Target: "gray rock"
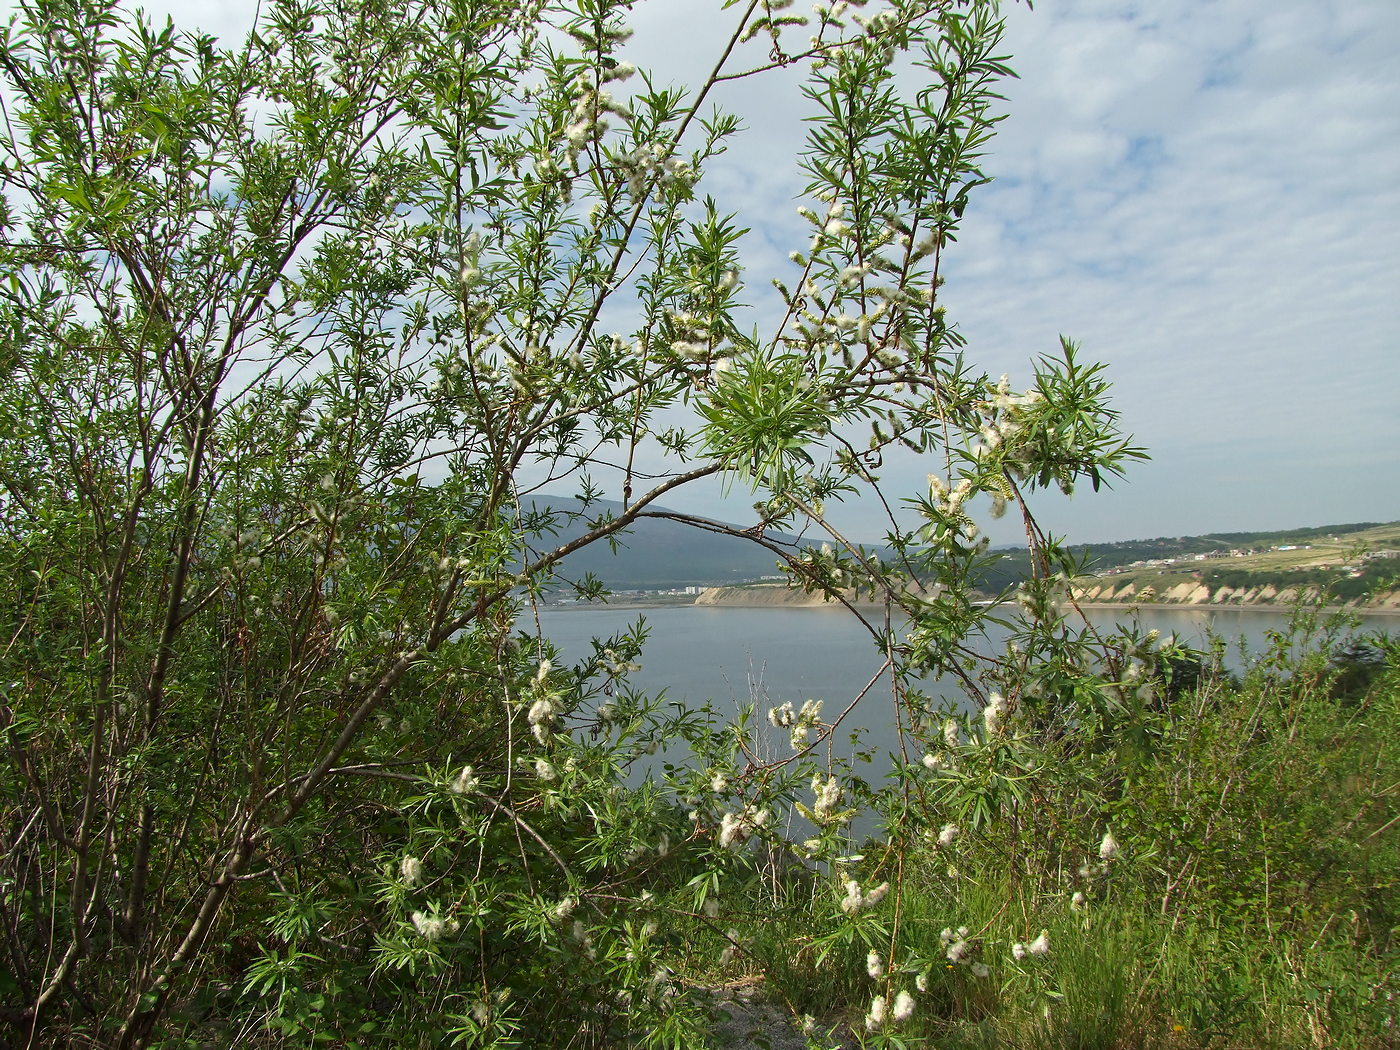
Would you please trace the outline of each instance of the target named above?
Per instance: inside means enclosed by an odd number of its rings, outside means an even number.
[[[785,1009],[760,1000],[752,988],[716,989],[716,1005],[721,1018],[715,1029],[715,1045],[722,1050],[807,1050],[809,1044],[791,1015]],[[826,1026],[818,1026],[818,1045],[827,1050],[844,1049],[852,1044],[826,1037]]]

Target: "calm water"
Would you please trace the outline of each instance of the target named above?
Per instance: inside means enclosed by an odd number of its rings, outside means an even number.
[[[733,608],[684,606],[643,610],[599,608],[542,611],[543,632],[561,647],[566,661],[572,662],[591,652],[590,638],[606,639],[624,632],[641,617],[651,629],[641,660],[644,669],[631,677],[637,687],[654,693],[665,688],[668,698],[698,705],[710,699],[721,712],[756,703],[761,716],[769,706],[820,698],[829,721],[877,677],[882,661],[870,637],[850,615],[840,610],[800,608]],[[1141,626],[1175,634],[1186,643],[1203,648],[1211,630],[1231,643],[1230,664],[1237,669],[1265,645],[1268,633],[1288,626],[1284,613],[1226,610],[1210,611],[1155,608],[1136,617]],[[888,676],[876,684],[842,727],[863,729],[878,753],[895,747]],[[1123,610],[1091,611],[1096,626],[1110,627],[1129,618]],[[1363,626],[1394,632],[1400,625],[1396,618],[1374,617]],[[982,650],[1000,649],[1005,635],[994,627]]]

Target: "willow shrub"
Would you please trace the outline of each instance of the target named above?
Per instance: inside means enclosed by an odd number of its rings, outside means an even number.
[[[1140,703],[1117,687],[1129,651],[1068,630],[1053,609],[1066,568],[1024,507],[1027,492],[1104,481],[1139,454],[1118,432],[1102,371],[1064,346],[1040,358],[1024,388],[977,372],[939,293],[944,255],[979,184],[1005,66],[994,3],[910,0],[835,5],[801,17],[763,0],[716,5],[733,32],[707,81],[673,88],[627,62],[621,0],[271,0],[248,39],[230,45],[99,0],[24,0],[0,40],[7,121],[0,133],[0,616],[4,616],[0,854],[0,1009],[12,1044],[55,1045],[687,1045],[707,1022],[676,968],[696,962],[696,922],[737,958],[763,919],[737,892],[796,849],[822,909],[858,950],[887,953],[901,915],[900,857],[947,824],[983,827],[1023,803],[1039,740],[1092,726],[1115,734]],[[886,696],[905,736],[905,759],[887,785],[866,786],[824,748],[849,697],[771,716],[793,746],[774,762],[755,759],[752,726],[674,710],[629,688],[641,638],[600,639],[588,660],[562,667],[522,611],[542,586],[569,583],[573,551],[617,539],[666,495],[717,476],[755,491],[755,517],[733,533],[768,547],[803,588],[876,597],[890,614],[861,620],[887,659]],[[750,273],[743,228],[703,184],[716,156],[746,146],[737,119],[707,108],[715,83],[800,66],[813,117],[801,168],[809,233],[784,273]],[[927,459],[930,489],[902,495],[922,524],[890,530],[888,564],[831,530],[827,548],[789,547],[768,535],[824,523],[825,505],[878,492],[881,457],[901,446]],[[970,587],[989,559],[971,512],[979,499],[1025,514],[1038,572],[1018,613],[974,605]],[[844,861],[855,804],[885,811],[894,836],[863,884]],[[894,1039],[910,995],[895,964],[871,999],[870,1040]],[[958,683],[975,724],[947,730],[914,683],[938,675]],[[684,740],[694,760],[635,788],[626,773],[669,741]],[[1014,621],[1018,644],[998,659],[978,657],[971,643],[994,617]],[[791,845],[780,831],[801,802],[811,841]],[[550,511],[530,496],[573,491],[583,509]],[[778,295],[762,310],[750,280]]]
[[[1051,734],[1029,732],[1025,705],[996,736],[996,746],[1038,756],[1021,762],[1020,801],[980,827],[926,824],[924,846],[897,860],[901,887],[899,920],[856,944],[852,927],[819,905],[790,911],[789,942],[764,941],[762,964],[786,997],[830,1026],[869,1016],[867,1002],[890,986],[914,990],[913,1011],[897,1035],[908,1045],[1089,1048],[1288,1047],[1316,1043],[1362,1050],[1394,1046],[1400,921],[1400,837],[1393,808],[1400,758],[1391,730],[1400,702],[1400,646],[1380,634],[1339,644],[1348,623],[1304,607],[1249,662],[1240,680],[1198,661],[1193,674],[1185,652],[1146,654],[1101,701],[1128,702],[1127,687],[1148,704],[1114,731],[1081,715],[1074,727]],[[997,759],[953,721],[940,763],[974,785],[985,783]],[[1346,671],[1358,652],[1365,654],[1370,683],[1358,693]],[[867,850],[865,875],[891,870],[892,852]],[[1192,682],[1177,692],[1163,671]],[[948,801],[969,797],[964,785]]]

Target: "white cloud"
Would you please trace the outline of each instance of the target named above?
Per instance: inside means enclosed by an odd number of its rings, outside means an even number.
[[[1209,530],[1227,508],[1234,528],[1316,523],[1349,517],[1400,517],[1397,398],[1400,387],[1400,130],[1400,79],[1390,57],[1400,32],[1400,8],[1390,5],[1269,4],[1239,1],[1143,7],[1114,3],[1049,3],[1013,14],[1013,63],[1023,75],[1008,90],[1010,114],[988,164],[994,174],[1011,176],[976,202],[950,269],[950,292],[975,352],[1028,354],[1049,347],[1060,330],[1083,339],[1087,356],[1109,361],[1125,423],[1151,446],[1158,463],[1134,470],[1133,482],[1114,495],[1052,507],[1053,526],[1090,538]],[[1298,465],[1309,464],[1317,476],[1300,486]]]

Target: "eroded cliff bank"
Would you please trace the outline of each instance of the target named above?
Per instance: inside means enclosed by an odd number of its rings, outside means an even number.
[[[771,606],[827,608],[839,609],[843,607],[840,603],[815,594],[808,594],[782,583],[735,586],[707,587],[696,598],[694,605],[705,606],[757,607]],[[854,602],[854,596],[848,596]]]
[[[1127,581],[1106,579],[1081,583],[1074,588],[1075,600],[1081,604],[1123,606],[1147,604],[1200,607],[1280,609],[1313,597],[1296,588],[1280,588],[1270,585],[1237,588],[1221,587],[1214,590],[1195,581],[1184,582],[1159,593],[1154,587]],[[841,603],[778,583],[705,588],[693,603],[700,606],[814,608],[841,609]],[[1347,604],[1359,611],[1400,614],[1400,590],[1382,592],[1363,602]],[[849,592],[846,597],[854,605],[872,604],[868,598]]]
[[[1139,604],[1182,605],[1216,607],[1288,607],[1301,600],[1312,600],[1313,595],[1304,588],[1264,585],[1252,587],[1221,587],[1214,589],[1195,580],[1183,582],[1161,591],[1150,585],[1141,585],[1133,581],[1102,579],[1075,585],[1075,599],[1083,604],[1105,604],[1122,605]],[[1400,590],[1379,593],[1364,602],[1346,603],[1349,607],[1372,612],[1400,611]]]
[[[841,602],[815,594],[809,594],[784,582],[707,587],[697,597],[694,604],[703,606],[817,608],[841,609],[845,607]],[[858,593],[851,588],[844,592],[847,603],[857,606],[877,606],[883,603],[871,599],[869,592]],[[974,591],[974,597],[983,597]]]

